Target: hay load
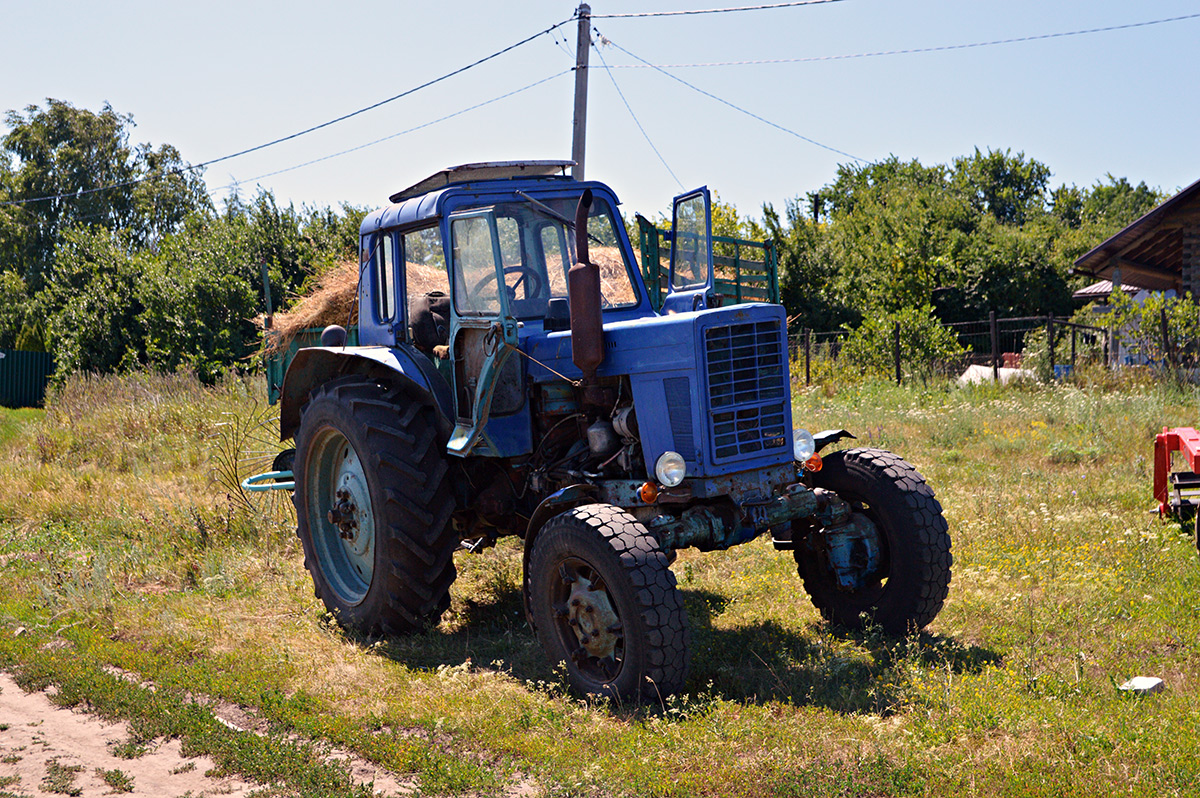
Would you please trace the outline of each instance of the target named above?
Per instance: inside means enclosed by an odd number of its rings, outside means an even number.
[[[300,298],[288,311],[274,314],[270,331],[264,330],[263,343],[264,353],[268,355],[285,350],[296,336],[305,329],[337,324],[348,327],[357,324],[358,312],[356,299],[358,280],[358,264],[344,260],[319,277],[315,289],[308,295]],[[265,328],[265,319],[259,316],[258,323]]]
[[[300,299],[287,311],[274,314],[270,334],[264,330],[264,354],[271,354],[285,350],[296,336],[307,328],[322,328],[335,323],[350,328],[358,323],[357,289],[359,274],[358,264],[346,260],[338,264],[319,278],[313,291]],[[408,262],[405,267],[405,276],[409,292],[415,297],[436,291],[449,293],[449,282],[443,267]],[[261,317],[257,320],[260,327],[265,327],[265,320]]]

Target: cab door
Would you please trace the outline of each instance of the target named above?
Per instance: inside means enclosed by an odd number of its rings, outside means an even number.
[[[452,304],[450,352],[452,360],[456,415],[456,425],[446,449],[452,454],[465,457],[469,454],[498,456],[502,454],[485,432],[498,388],[506,395],[515,391],[524,394],[520,381],[521,369],[505,368],[518,344],[518,325],[509,308],[497,221],[493,208],[483,208],[452,214],[448,220],[452,279]]]
[[[673,204],[673,212],[668,293],[663,303],[662,313],[687,312],[706,308],[714,286],[714,272],[712,255],[711,210],[710,194],[706,186],[675,197]]]

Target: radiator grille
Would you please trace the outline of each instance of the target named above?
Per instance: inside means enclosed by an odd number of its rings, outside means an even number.
[[[693,429],[690,380],[686,377],[668,378],[663,381],[670,425],[676,451],[684,457],[685,461],[695,462],[696,458]]]
[[[715,461],[787,446],[787,401],[788,375],[786,355],[780,320],[709,328],[705,334],[709,397],[712,413],[709,421]]]

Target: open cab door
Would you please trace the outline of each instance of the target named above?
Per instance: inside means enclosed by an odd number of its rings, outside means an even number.
[[[710,194],[706,186],[678,196],[674,199],[671,241],[670,276],[667,295],[662,306],[662,313],[686,312],[707,308],[714,286],[714,272],[712,255],[711,206]]]
[[[484,430],[491,412],[496,389],[507,361],[518,345],[518,323],[510,311],[500,236],[494,208],[481,208],[452,215],[449,220],[453,278],[450,350],[453,366],[456,424],[447,447],[449,453],[460,457],[473,453],[484,455],[496,453]]]

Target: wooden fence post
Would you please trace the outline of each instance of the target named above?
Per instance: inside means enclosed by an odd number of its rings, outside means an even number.
[[[894,328],[894,349],[895,377],[898,386],[902,383],[901,361],[901,331],[900,322],[896,320]]]
[[[1047,315],[1046,328],[1049,355],[1050,377],[1052,381],[1055,376],[1055,364],[1054,325],[1054,319],[1053,315]]]
[[[993,381],[999,383],[999,370],[1001,362],[1001,354],[999,351],[999,335],[997,318],[994,310],[989,312],[989,318],[991,345],[993,373]]]
[[[811,328],[805,328],[804,335],[805,378],[805,385],[811,385],[811,336],[812,332]]]
[[[1162,345],[1164,360],[1168,368],[1173,368],[1174,364],[1170,347],[1170,343],[1168,329],[1168,323],[1165,306],[1160,309]]]

